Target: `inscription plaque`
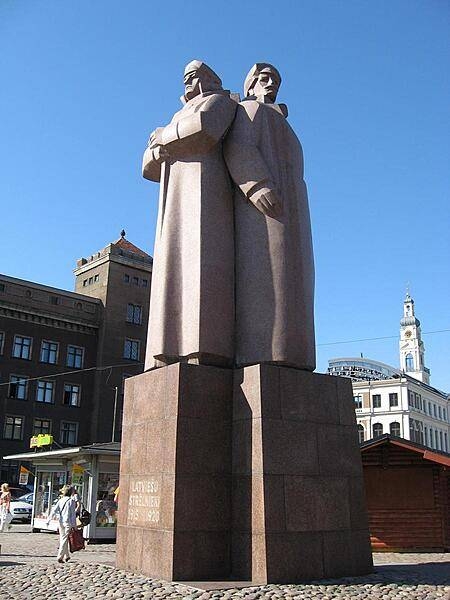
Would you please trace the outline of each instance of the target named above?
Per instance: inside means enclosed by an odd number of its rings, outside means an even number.
[[[154,478],[134,478],[130,479],[130,490],[128,504],[128,514],[127,521],[128,525],[141,526],[155,526],[159,523],[160,517],[160,497],[161,485],[159,479]]]

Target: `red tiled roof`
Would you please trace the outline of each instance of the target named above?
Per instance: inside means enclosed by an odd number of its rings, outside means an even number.
[[[138,255],[147,258],[151,258],[150,255],[145,252],[127,240],[123,236],[113,243],[113,245],[124,250]]]

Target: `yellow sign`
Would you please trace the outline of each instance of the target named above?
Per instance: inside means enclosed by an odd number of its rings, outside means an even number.
[[[37,436],[33,436],[30,440],[30,448],[41,447],[45,446],[52,445],[53,441],[53,436],[49,434],[38,434]]]
[[[81,483],[84,471],[83,467],[75,463],[72,467],[72,477],[71,481],[72,485],[76,485]]]

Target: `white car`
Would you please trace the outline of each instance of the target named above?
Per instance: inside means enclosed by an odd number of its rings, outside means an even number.
[[[32,515],[32,504],[19,500],[11,500],[10,505],[10,512],[13,517],[13,522],[20,521],[24,523],[30,523]]]

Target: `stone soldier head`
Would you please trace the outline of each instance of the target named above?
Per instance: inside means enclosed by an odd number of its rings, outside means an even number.
[[[251,97],[255,98],[261,102],[268,103],[274,103],[281,83],[281,76],[277,69],[272,65],[268,63],[256,63],[250,70],[245,80],[244,87],[244,93],[247,98]]]
[[[193,60],[185,67],[184,76],[184,80],[185,92],[184,97],[186,101],[188,101],[202,93],[218,90],[222,90],[222,82],[218,75],[207,65],[201,61],[197,60]]]

